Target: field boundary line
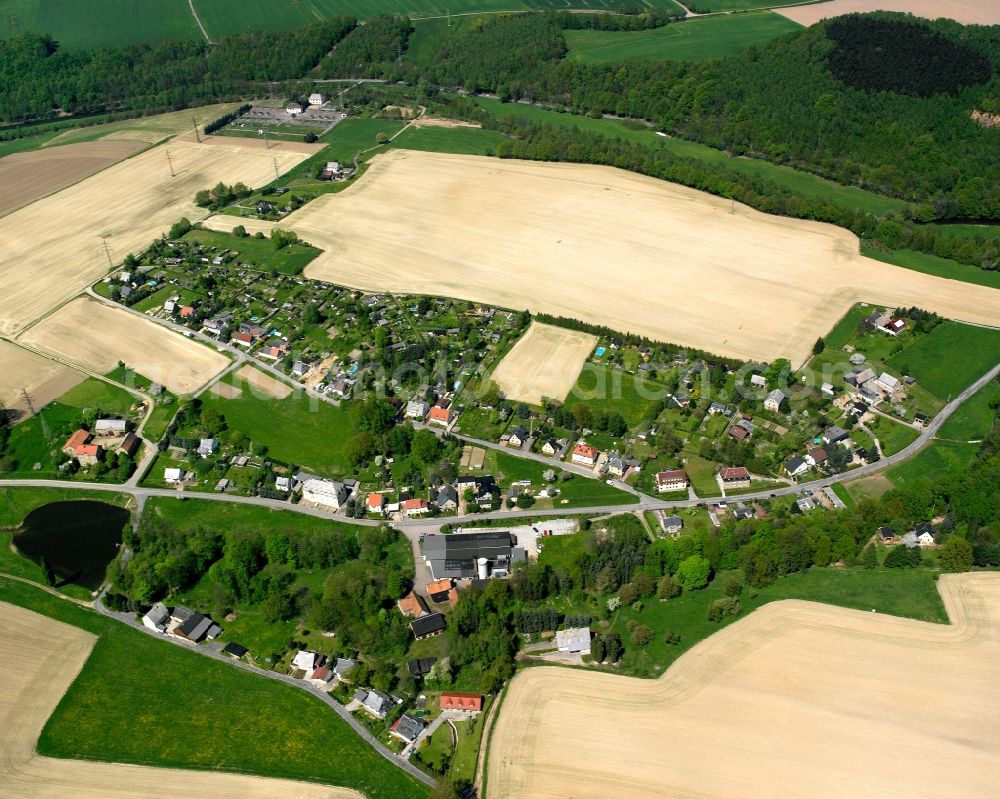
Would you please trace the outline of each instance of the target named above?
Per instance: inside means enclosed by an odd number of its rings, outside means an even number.
[[[211,45],[217,43],[211,39],[196,10],[193,0],[188,0],[188,4],[192,15],[196,23],[204,36],[207,43]]]

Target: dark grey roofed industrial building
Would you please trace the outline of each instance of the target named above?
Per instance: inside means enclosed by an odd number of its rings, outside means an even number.
[[[478,575],[477,562],[479,558],[486,558],[491,572],[500,570],[507,574],[512,557],[512,542],[510,533],[505,531],[485,531],[472,533],[432,534],[424,536],[422,548],[423,557],[427,561],[435,580],[446,578],[465,579],[487,575]]]

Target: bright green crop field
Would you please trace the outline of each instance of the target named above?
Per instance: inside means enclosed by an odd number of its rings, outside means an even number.
[[[737,15],[731,15],[694,19],[644,31],[566,30],[564,36],[569,47],[568,58],[585,63],[597,63],[627,60],[702,60],[720,58],[736,54],[753,46],[765,43],[779,36],[801,30],[801,26],[769,11],[763,11]]]

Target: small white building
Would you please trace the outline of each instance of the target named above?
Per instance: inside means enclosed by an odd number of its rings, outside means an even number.
[[[157,602],[151,608],[142,618],[142,623],[147,628],[162,633],[166,631],[167,626],[170,621],[170,612],[163,603]]]
[[[406,406],[405,413],[406,418],[421,420],[425,418],[429,409],[429,405],[424,401],[417,399],[413,399],[408,402]]]
[[[164,468],[164,482],[171,484],[176,484],[181,482],[183,478],[183,470],[179,468]]]
[[[316,668],[319,658],[318,653],[303,650],[296,653],[292,660],[291,666],[295,669],[300,669],[310,673]]]
[[[303,109],[301,105],[297,103],[290,103],[286,108],[286,113],[291,116],[296,116],[302,113]]]
[[[781,403],[785,400],[786,396],[782,390],[775,389],[768,394],[764,401],[764,408],[769,411],[774,412],[778,412],[780,409]]]
[[[750,383],[752,387],[759,388],[766,388],[767,383],[765,378],[761,375],[753,374],[750,379]]]
[[[586,654],[590,654],[591,640],[591,633],[588,627],[581,628],[572,628],[564,630],[560,630],[556,632],[556,640],[558,651],[563,652]]]
[[[324,102],[324,98],[322,94],[318,93],[311,93],[308,98],[308,104],[311,106],[322,106]]]
[[[197,450],[198,455],[204,458],[208,458],[218,450],[218,442],[215,440],[210,438],[200,439],[199,446]]]
[[[304,481],[302,489],[302,497],[304,501],[338,510],[350,494],[345,485],[336,481],[315,478]]]
[[[276,490],[286,492],[290,492],[292,489],[292,478],[288,477],[277,477],[275,483]]]

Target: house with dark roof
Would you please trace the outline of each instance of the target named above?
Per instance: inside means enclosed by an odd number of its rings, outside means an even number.
[[[415,619],[410,622],[410,628],[416,640],[420,640],[443,633],[446,628],[446,621],[444,615],[440,613],[431,613]]]
[[[248,653],[248,649],[239,644],[231,641],[224,646],[222,652],[231,657],[238,660],[244,657]]]
[[[408,661],[408,670],[411,675],[416,678],[422,677],[429,673],[438,659],[434,657],[426,657]]]
[[[435,499],[435,505],[442,511],[452,511],[457,509],[459,500],[459,496],[457,490],[449,484],[442,487]]]
[[[508,438],[508,446],[519,448],[522,447],[529,437],[529,431],[522,425],[518,425],[510,434]]]
[[[222,628],[209,617],[195,611],[184,621],[175,628],[172,635],[192,643],[197,643],[205,639],[212,640],[222,633]]]
[[[407,743],[412,743],[420,734],[425,729],[426,725],[423,721],[404,714],[391,726],[390,734],[402,740]]]
[[[428,595],[432,601],[440,603],[449,601],[453,583],[451,578],[443,578],[431,582],[427,584],[426,588]]]
[[[394,704],[393,699],[387,694],[376,689],[369,690],[363,689],[359,689],[354,693],[354,698],[360,702],[363,709],[370,714],[380,719],[384,719]]]
[[[792,456],[785,462],[784,467],[787,474],[791,477],[795,477],[800,475],[807,471],[809,467],[808,463],[804,459],[797,456]]]

